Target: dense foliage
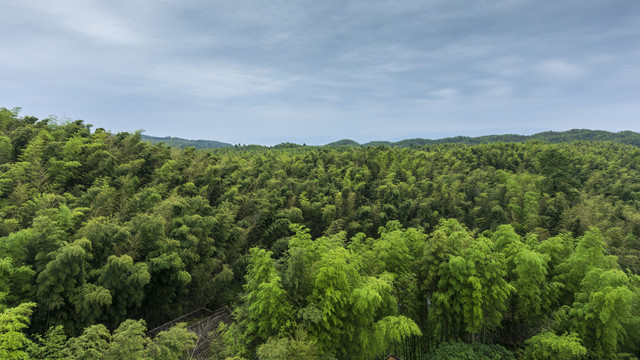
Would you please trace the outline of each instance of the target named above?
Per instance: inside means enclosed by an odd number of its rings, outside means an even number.
[[[194,338],[181,326],[150,340],[143,337],[146,324],[153,327],[195,308],[232,305],[237,322],[222,329],[214,344],[214,358],[374,358],[392,351],[404,356],[448,358],[454,353],[473,358],[602,358],[640,354],[640,148],[610,142],[447,144],[402,149],[386,147],[309,147],[284,144],[276,148],[234,147],[215,150],[178,149],[142,142],[140,133],[111,134],[78,121],[61,124],[20,115],[17,110],[0,109],[0,358],[176,358],[193,346]]]

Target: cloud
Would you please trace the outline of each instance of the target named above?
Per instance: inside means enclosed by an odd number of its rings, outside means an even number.
[[[640,33],[640,3],[626,0],[570,0],[541,4],[532,0],[473,1],[469,0],[341,1],[276,0],[267,2],[240,0],[229,2],[138,0],[127,2],[54,0],[50,1],[23,0],[5,3],[0,30],[0,76],[3,80],[0,95],[8,107],[21,106],[38,116],[61,112],[113,130],[146,129],[149,134],[205,138],[241,142],[307,139],[329,136],[380,139],[390,136],[426,136],[432,131],[514,128],[514,118],[518,128],[553,126],[579,127],[583,118],[597,125],[597,117],[585,115],[584,108],[601,117],[610,109],[617,119],[602,121],[602,125],[639,129],[635,119],[640,108],[636,94],[640,92],[640,52],[636,44]]]
[[[146,74],[146,81],[153,83],[164,90],[176,93],[188,94],[192,96],[214,99],[225,99],[233,97],[249,96],[256,94],[275,92],[287,85],[288,80],[282,76],[278,76],[268,69],[250,68],[228,63],[212,62],[203,64],[183,63],[173,63],[159,64]]]
[[[538,73],[544,76],[556,79],[569,80],[573,80],[581,78],[587,75],[587,71],[584,67],[561,60],[546,60],[538,63],[535,67]]]
[[[23,0],[14,5],[16,9],[29,18],[34,19],[33,26],[38,26],[37,22],[44,20],[46,24],[60,35],[60,31],[68,31],[67,36],[85,36],[92,40],[118,44],[125,44],[130,45],[139,44],[142,39],[137,35],[135,29],[127,23],[127,19],[122,17],[103,3],[96,1],[85,1],[81,2],[69,1],[49,1],[45,2],[28,0]],[[51,35],[55,35],[54,31]]]
[[[449,101],[454,100],[456,99],[458,95],[458,91],[456,89],[450,88],[444,88],[446,89],[441,89],[429,92],[429,95],[439,100]]]

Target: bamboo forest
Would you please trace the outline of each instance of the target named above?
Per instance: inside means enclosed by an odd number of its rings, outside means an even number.
[[[640,148],[601,136],[560,140],[492,141],[478,144],[446,143],[406,146],[309,146],[286,143],[275,146],[230,146],[212,149],[181,148],[143,141],[141,131],[113,133],[78,120],[62,122],[19,114],[19,109],[0,108],[0,359],[388,359],[635,359],[640,351]],[[179,322],[181,316],[200,309],[228,309],[228,317],[202,336],[189,329],[198,319]],[[151,330],[177,320],[150,335]],[[194,352],[203,343],[206,351]]]

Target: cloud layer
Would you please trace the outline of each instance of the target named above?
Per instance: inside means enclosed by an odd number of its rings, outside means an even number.
[[[24,113],[44,117],[52,113],[62,117],[79,118],[113,131],[144,129],[151,135],[214,139],[228,142],[273,144],[286,141],[317,143],[348,137],[360,141],[440,136],[586,128],[640,130],[640,2],[628,0],[594,1],[470,0],[370,1],[186,1],[47,1],[23,0],[4,3],[0,32],[0,70],[2,107],[23,106]]]

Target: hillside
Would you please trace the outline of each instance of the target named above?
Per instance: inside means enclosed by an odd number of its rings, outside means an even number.
[[[337,141],[326,144],[325,146],[360,146],[360,144],[353,140],[349,139],[343,139]]]
[[[142,140],[155,144],[162,142],[168,146],[180,148],[191,147],[198,149],[210,149],[228,147],[234,146],[231,144],[217,141],[209,140],[191,140],[175,137],[156,137],[142,134],[141,138]]]
[[[490,135],[475,137],[460,136],[437,139],[431,139],[417,138],[401,140],[396,142],[384,141],[373,141],[362,144],[350,139],[344,139],[329,143],[323,146],[332,147],[346,146],[351,147],[369,146],[411,147],[444,144],[463,144],[472,145],[502,142],[513,142],[517,143],[536,140],[552,143],[567,143],[575,141],[608,141],[640,147],[640,133],[631,131],[611,132],[600,130],[574,129],[562,132],[549,131],[528,135],[507,134],[503,135]],[[175,137],[157,137],[142,135],[142,140],[155,144],[161,142],[169,146],[180,148],[191,147],[198,149],[214,149],[232,147],[232,144],[210,140],[191,140]],[[301,145],[290,143],[283,143],[272,147],[277,148],[296,147]]]
[[[567,130],[569,131],[559,132],[550,131],[527,135],[506,134],[504,135],[491,135],[475,137],[459,136],[432,140],[419,138],[402,140],[397,142],[375,141],[366,143],[361,146],[376,146],[381,145],[403,147],[410,147],[441,144],[467,144],[471,145],[492,143],[499,142],[524,142],[533,140],[537,140],[552,143],[566,143],[574,141],[610,141],[616,143],[632,145],[640,147],[640,133],[629,131],[615,132],[611,132],[599,130],[579,129]]]

